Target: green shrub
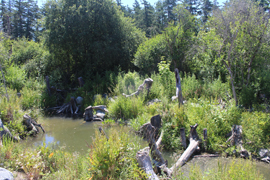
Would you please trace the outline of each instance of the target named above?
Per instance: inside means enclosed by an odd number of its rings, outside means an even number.
[[[6,68],[6,73],[5,77],[7,85],[12,89],[17,90],[18,93],[23,87],[26,80],[26,74],[23,68],[21,68],[13,64],[13,65],[9,66],[11,67]]]
[[[117,83],[115,88],[114,91],[115,94],[118,95],[123,93],[128,94],[134,93],[143,82],[144,79],[140,77],[138,73],[134,72],[129,72],[125,74],[123,74],[119,73],[117,79]]]
[[[116,129],[109,133],[110,135],[108,141],[107,138],[96,131],[95,138],[92,147],[90,151],[90,157],[88,158],[90,163],[90,168],[89,170],[91,174],[91,179],[111,178],[112,179],[137,179],[146,178],[145,174],[142,169],[138,168],[136,157],[136,153],[140,148],[136,142],[131,142],[130,138],[126,132],[123,129],[118,132]]]
[[[40,107],[41,95],[39,91],[31,89],[32,88],[24,87],[21,91],[21,99],[22,97],[21,101],[22,109],[26,110],[27,109],[34,108],[32,107],[38,108]]]
[[[200,81],[195,78],[197,77],[193,74],[192,76],[189,76],[185,74],[185,76],[182,81],[182,90],[183,96],[185,99],[194,98],[199,98],[202,94],[203,88],[202,90],[202,85]]]
[[[268,114],[261,112],[255,112],[251,113],[247,112],[243,112],[245,113],[242,113],[241,124],[243,128],[243,133],[245,141],[244,146],[247,150],[253,152],[257,154],[259,149],[262,148],[270,148],[270,143],[269,145],[270,139],[270,118]]]
[[[139,96],[140,97],[133,97],[127,98],[123,96],[120,95],[115,101],[116,102],[109,102],[108,108],[109,112],[109,116],[118,119],[130,119],[135,118],[139,115],[144,111],[143,102],[143,98]]]

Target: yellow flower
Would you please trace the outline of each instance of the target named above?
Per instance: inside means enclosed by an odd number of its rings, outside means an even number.
[[[52,152],[49,156],[50,159],[52,157],[54,153]]]

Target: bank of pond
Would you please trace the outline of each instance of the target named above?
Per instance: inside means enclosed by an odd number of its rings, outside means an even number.
[[[121,123],[87,122],[82,119],[76,119],[56,117],[46,118],[41,119],[42,125],[47,133],[40,133],[34,137],[30,137],[18,143],[14,143],[6,140],[1,148],[1,166],[10,170],[13,174],[15,179],[87,179],[148,179],[149,175],[141,168],[137,166],[136,153],[148,146],[148,142],[141,137],[137,135],[131,127]],[[230,158],[226,158],[221,154],[217,157],[199,154],[194,156],[183,166],[179,168],[170,178],[174,179],[267,179],[270,174],[270,165],[263,162],[256,161],[251,159]],[[163,150],[161,145],[161,150],[163,158],[167,160],[167,167],[173,166],[184,151],[183,148],[173,151]],[[157,169],[154,169],[155,173],[159,175],[159,178],[167,178],[166,174]],[[98,131],[101,126],[106,136]]]

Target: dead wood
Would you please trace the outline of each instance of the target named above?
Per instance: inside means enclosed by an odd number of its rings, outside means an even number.
[[[145,148],[137,152],[136,157],[137,161],[139,165],[146,173],[147,175],[148,173],[149,177],[148,179],[153,180],[159,180],[158,176],[156,174],[153,169],[151,160],[149,156],[149,148],[147,148],[149,147]]]
[[[37,122],[33,119],[27,114],[26,113],[23,117],[23,123],[28,127],[26,128],[30,131],[32,131],[36,134],[37,133],[39,133],[39,129],[36,127],[40,127],[42,130],[44,134],[45,132],[45,131],[41,124],[35,123]]]
[[[176,68],[175,67],[175,71],[176,85],[176,96],[174,96],[173,95],[172,100],[178,99],[179,105],[179,106],[183,104],[183,100],[181,86],[181,81],[178,69]]]
[[[93,106],[95,107],[89,106],[86,108],[85,107],[84,120],[87,121],[103,121],[104,118],[106,114],[104,113],[109,112],[106,107],[105,105],[100,105],[98,106]],[[97,113],[96,114],[95,116],[93,110],[95,109]]]
[[[123,96],[128,97],[130,97],[136,95],[136,96],[138,95],[144,90],[144,86],[146,86],[147,92],[147,97],[150,91],[151,85],[152,87],[153,80],[150,78],[148,78],[144,80],[143,84],[142,84],[138,87],[137,91],[129,95],[127,95],[123,93]]]
[[[242,126],[240,125],[233,125],[232,129],[231,133],[232,132],[230,137],[229,138],[226,142],[226,143],[230,141],[232,147],[234,145],[238,148],[240,148],[240,156],[244,158],[248,158],[249,157],[249,153],[245,150],[243,146],[242,135]]]
[[[197,148],[199,144],[199,137],[197,133],[196,129],[198,125],[198,124],[193,125],[195,126],[190,126],[191,130],[190,131],[190,143],[188,147],[184,152],[179,159],[173,166],[173,167],[170,168],[172,172],[173,172],[186,163],[193,153]]]

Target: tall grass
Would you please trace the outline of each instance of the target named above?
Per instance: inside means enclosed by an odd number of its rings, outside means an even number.
[[[217,167],[204,172],[203,172],[197,164],[191,166],[189,173],[189,177],[188,178],[184,176],[179,173],[176,179],[180,179],[201,180],[241,180],[246,179],[257,180],[261,180],[265,179],[263,175],[256,169],[256,164],[250,160],[237,159],[233,159],[230,163],[226,165],[219,162],[218,163]]]
[[[135,118],[139,115],[143,113],[144,109],[143,103],[143,99],[141,96],[137,97],[133,97],[127,98],[123,96],[118,96],[118,97],[113,103],[112,101],[108,103],[109,116],[113,118],[119,119],[123,119],[125,120]]]
[[[109,134],[109,139],[107,140],[106,136],[102,135],[97,131],[95,137],[93,144],[91,148],[89,157],[90,167],[89,171],[92,179],[103,179],[101,178],[110,179],[140,179],[145,178],[145,174],[137,165],[136,156],[136,152],[140,149],[139,145],[135,142],[131,140],[127,132],[123,129],[119,131],[113,130]]]

